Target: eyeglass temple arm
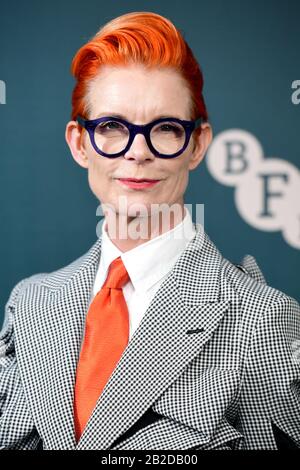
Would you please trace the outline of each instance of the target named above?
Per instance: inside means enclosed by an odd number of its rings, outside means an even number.
[[[202,117],[200,117],[194,121],[195,123],[195,129],[200,126],[204,121],[205,123],[205,119]]]
[[[82,117],[78,115],[76,119],[79,124],[83,127],[85,128],[85,121]]]

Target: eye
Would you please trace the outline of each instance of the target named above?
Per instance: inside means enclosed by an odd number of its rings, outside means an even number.
[[[174,132],[178,131],[178,127],[169,123],[165,124],[162,124],[160,127],[161,130],[163,131]]]
[[[119,123],[115,121],[106,121],[99,124],[99,127],[109,129],[118,129],[124,127]]]
[[[159,135],[167,137],[167,136],[170,137],[178,139],[183,137],[185,133],[185,131],[183,127],[180,123],[167,122],[163,122],[155,126],[152,130],[151,135]]]
[[[110,137],[113,137],[125,134],[127,135],[128,134],[128,130],[126,126],[125,126],[121,123],[116,121],[110,120],[111,121],[106,121],[100,122],[97,126],[95,130],[97,134],[106,135]]]

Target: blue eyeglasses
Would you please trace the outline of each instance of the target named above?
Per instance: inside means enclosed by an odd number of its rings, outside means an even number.
[[[192,132],[204,122],[206,121],[201,117],[194,121],[181,120],[176,118],[161,118],[144,125],[135,125],[123,119],[111,116],[107,116],[91,120],[85,120],[81,116],[77,116],[77,121],[82,127],[86,129],[89,135],[91,143],[96,152],[104,157],[115,158],[120,156],[129,150],[136,135],[140,133],[144,135],[149,148],[154,155],[160,158],[173,158],[182,154],[188,145]]]

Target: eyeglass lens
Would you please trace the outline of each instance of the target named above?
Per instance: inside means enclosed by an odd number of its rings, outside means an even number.
[[[171,155],[179,151],[184,146],[185,138],[185,128],[179,123],[165,121],[157,124],[151,129],[150,138],[152,144],[156,151],[163,154]],[[95,129],[94,137],[96,145],[100,150],[108,154],[112,154],[120,152],[126,147],[130,136],[129,129],[120,122],[109,120],[99,123]]]

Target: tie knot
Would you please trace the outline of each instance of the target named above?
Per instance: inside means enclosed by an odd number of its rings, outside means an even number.
[[[121,258],[122,257],[119,257],[114,260],[110,264],[107,277],[103,285],[103,287],[114,288],[120,288],[129,281],[129,276]]]

